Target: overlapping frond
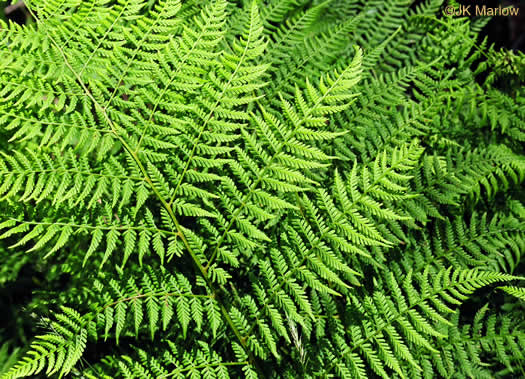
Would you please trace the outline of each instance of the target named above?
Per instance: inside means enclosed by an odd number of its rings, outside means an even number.
[[[395,279],[392,273],[386,274],[385,285],[390,294],[378,289],[362,300],[352,296],[348,308],[355,313],[360,325],[352,324],[346,325],[348,336],[339,336],[347,341],[341,341],[337,351],[340,358],[335,361],[344,366],[340,367],[334,362],[330,367],[343,377],[367,377],[367,367],[380,376],[387,378],[392,375],[407,376],[409,372],[422,374],[423,368],[411,352],[417,346],[427,352],[437,354],[436,342],[448,337],[437,325],[441,324],[450,325],[447,315],[453,312],[453,308],[462,302],[477,289],[502,280],[510,280],[516,278],[509,275],[475,270],[455,270],[449,269],[440,271],[431,278],[427,269],[420,275],[413,275],[410,270],[404,278]],[[401,368],[407,365],[409,370]]]
[[[521,300],[525,300],[525,289],[521,287],[509,286],[502,286],[504,287],[500,287],[500,289],[509,294]]]
[[[114,338],[118,346],[119,337],[138,334],[145,332],[153,339],[157,331],[161,329],[165,331],[175,323],[185,339],[191,322],[191,333],[199,333],[204,323],[204,314],[208,315],[206,324],[211,326],[213,334],[216,335],[219,327],[223,327],[219,314],[218,306],[213,297],[205,294],[195,294],[188,279],[181,274],[174,276],[166,273],[158,274],[150,269],[138,282],[132,277],[122,286],[116,279],[105,283],[100,281],[95,282],[91,299],[96,302],[90,305],[91,311],[81,315],[70,308],[63,307],[61,313],[56,315],[54,320],[44,320],[43,325],[50,332],[37,338],[24,358],[12,369],[7,374],[6,378],[12,378],[36,374],[45,368],[47,376],[57,372],[62,376],[70,372],[80,358],[88,343],[95,342],[100,338]]]
[[[407,269],[421,270],[430,267],[440,269],[450,266],[467,268],[478,267],[489,270],[513,273],[520,263],[524,248],[523,221],[512,216],[502,216],[498,215],[489,220],[486,214],[480,215],[474,213],[467,224],[462,218],[447,219],[437,223],[431,228],[416,237],[407,255],[407,248],[403,253],[401,264]]]
[[[43,376],[103,378],[374,377],[488,377],[520,374],[523,363],[522,279],[525,231],[522,189],[524,179],[522,54],[494,50],[476,39],[485,20],[441,16],[444,1],[358,0],[47,0],[25,2],[34,25],[0,24],[0,293],[24,279],[33,296],[8,296],[0,300],[10,311],[7,330],[0,329],[0,378]],[[22,349],[27,336],[38,336]],[[43,331],[33,328],[39,318]]]
[[[450,325],[442,329],[447,332],[447,338],[437,342],[436,347],[436,352],[424,358],[429,366],[433,366],[443,376],[490,378],[494,377],[490,367],[496,366],[499,375],[519,376],[522,371],[523,351],[525,340],[522,328],[522,321],[518,314],[501,316],[494,313],[490,313],[487,304],[477,312],[471,324],[460,325],[460,312],[456,312],[450,320]]]
[[[86,377],[92,379],[99,378],[122,377],[127,379],[148,377],[163,378],[174,378],[203,377],[213,379],[221,379],[234,378],[241,375],[247,378],[257,378],[257,374],[240,349],[235,350],[238,360],[229,362],[224,360],[213,348],[213,346],[203,341],[196,341],[192,349],[186,349],[175,342],[168,340],[162,345],[163,349],[154,354],[148,352],[140,348],[135,348],[133,354],[121,355],[117,357],[111,356],[103,360],[101,364],[96,367],[91,368],[85,372]]]

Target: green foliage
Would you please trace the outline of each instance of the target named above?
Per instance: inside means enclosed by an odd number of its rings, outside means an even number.
[[[8,322],[0,331],[0,377],[157,378],[225,378],[510,377],[523,375],[525,340],[523,270],[522,256],[525,249],[525,213],[522,188],[525,177],[523,54],[496,50],[477,38],[484,21],[442,16],[443,0],[428,0],[415,7],[410,0],[368,1],[322,0],[44,0],[25,2],[36,23],[20,26],[0,21],[0,297]]]
[[[10,349],[9,343],[3,343],[0,349],[0,374],[4,375],[8,373],[11,368],[16,362],[19,357],[20,348]]]

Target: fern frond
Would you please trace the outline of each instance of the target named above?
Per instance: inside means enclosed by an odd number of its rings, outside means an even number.
[[[415,239],[412,246],[404,247],[403,252],[402,265],[407,269],[411,268],[417,271],[431,266],[440,269],[450,266],[468,268],[478,267],[494,271],[513,273],[521,261],[521,257],[525,248],[523,237],[523,221],[510,216],[495,216],[489,220],[486,214],[480,215],[474,213],[467,224],[461,218],[447,219],[438,223],[432,229],[428,229]]]
[[[436,346],[438,352],[431,355],[426,358],[442,375],[447,376],[453,375],[469,377],[491,377],[489,366],[502,365],[509,370],[510,375],[517,374],[522,370],[520,363],[524,359],[522,350],[525,340],[520,325],[519,317],[501,316],[489,313],[487,304],[477,312],[472,323],[462,326],[459,322],[459,312],[455,313],[451,319],[451,325],[447,327],[448,331],[448,338],[439,342]]]
[[[420,275],[413,277],[411,272],[398,282],[391,273],[384,279],[392,293],[388,295],[379,290],[362,301],[353,296],[351,308],[357,312],[363,320],[361,326],[348,325],[348,340],[344,344],[341,356],[354,377],[363,376],[362,368],[366,361],[373,372],[383,377],[389,377],[390,373],[404,377],[403,365],[405,361],[416,372],[421,372],[421,368],[411,353],[414,349],[409,347],[414,345],[430,353],[437,353],[435,342],[447,336],[429,322],[440,324],[451,325],[447,318],[447,314],[453,312],[452,307],[460,304],[477,289],[496,282],[512,280],[518,278],[505,274],[472,270],[440,270],[432,279],[426,270]]]
[[[248,361],[243,360],[242,354],[238,354],[238,360],[229,362],[223,360],[221,356],[213,350],[211,345],[203,341],[196,341],[195,347],[188,351],[173,341],[167,340],[164,349],[153,355],[140,348],[135,348],[134,354],[107,357],[96,367],[82,373],[88,378],[99,378],[102,372],[112,372],[114,376],[119,376],[127,378],[142,378],[146,377],[165,378],[203,377],[210,378],[225,379],[242,375],[248,378],[256,378],[257,376]]]
[[[31,17],[26,25],[0,21],[0,296],[6,328],[0,330],[0,377],[46,376],[96,378],[234,377],[347,378],[515,377],[523,372],[524,325],[521,318],[523,292],[517,281],[522,280],[525,208],[520,190],[524,180],[522,55],[489,47],[486,39],[479,42],[479,31],[489,18],[442,17],[443,1],[359,0],[29,0],[22,3]],[[43,320],[44,332],[35,329],[37,319]],[[500,311],[486,311],[495,303]]]
[[[19,358],[20,352],[20,348],[16,348],[12,349],[11,348],[10,344],[6,342],[1,345],[0,350],[0,375],[4,375],[16,362]]]
[[[517,298],[521,300],[525,300],[525,289],[520,287],[508,286],[498,287],[502,290],[508,294]]]
[[[37,338],[24,358],[7,374],[6,379],[36,374],[46,368],[46,374],[50,375],[56,372],[63,376],[71,371],[80,358],[88,342],[94,341],[103,336],[105,341],[111,335],[118,344],[120,335],[136,335],[146,330],[153,340],[156,331],[165,330],[176,321],[186,339],[190,321],[196,324],[198,332],[204,323],[204,312],[215,319],[218,307],[211,296],[204,294],[194,294],[189,280],[181,274],[173,276],[163,272],[160,276],[150,269],[138,282],[131,277],[124,286],[114,280],[104,283],[97,281],[94,285],[95,291],[92,296],[97,301],[90,306],[93,310],[83,315],[69,308],[63,307],[61,313],[55,316],[56,320],[43,322],[51,332]],[[212,331],[215,336],[220,325],[210,323],[213,327]]]
[[[45,370],[46,375],[58,374],[60,378],[68,373],[78,361],[81,357],[86,347],[86,343],[88,331],[83,325],[81,317],[77,312],[70,308],[62,307],[63,314],[57,315],[57,321],[52,321],[44,320],[45,323],[49,321],[49,327],[52,331],[52,333],[39,336],[31,345],[32,350],[28,353],[13,367],[2,378],[17,378],[37,374]]]

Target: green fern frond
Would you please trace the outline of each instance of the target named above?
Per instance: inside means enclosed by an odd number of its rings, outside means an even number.
[[[435,227],[423,233],[414,240],[413,245],[403,249],[402,265],[407,269],[411,268],[417,271],[431,266],[440,269],[450,266],[467,268],[478,267],[494,271],[513,273],[520,263],[524,248],[523,232],[524,230],[523,221],[510,216],[498,216],[488,219],[486,214],[480,215],[474,213],[467,224],[460,218],[446,219],[442,222],[437,223]]]
[[[420,275],[413,277],[411,272],[398,282],[390,272],[385,279],[391,294],[387,295],[381,291],[377,291],[362,301],[353,296],[351,306],[363,320],[361,326],[348,325],[348,342],[344,343],[341,355],[350,374],[356,377],[367,377],[363,369],[366,361],[372,371],[385,378],[394,373],[402,377],[406,376],[401,368],[405,362],[417,372],[422,370],[410,351],[415,350],[409,346],[416,346],[430,353],[437,353],[435,342],[447,337],[431,323],[451,325],[446,315],[454,311],[451,307],[460,304],[477,289],[496,282],[519,279],[510,275],[476,270],[455,270],[450,269],[440,271],[431,279],[427,270]],[[335,368],[333,363],[330,368]]]
[[[0,375],[3,375],[8,372],[11,367],[16,363],[19,358],[20,348],[16,348],[12,349],[11,348],[10,344],[6,342],[1,345],[0,350]]]
[[[31,345],[32,350],[28,353],[13,367],[2,378],[16,378],[23,377],[40,373],[45,368],[46,375],[58,374],[60,378],[68,373],[78,361],[81,357],[86,347],[86,343],[88,331],[83,325],[82,318],[77,312],[70,308],[62,307],[63,314],[56,315],[57,321],[49,321],[49,327],[52,331],[52,333],[39,336]]]
[[[525,340],[521,330],[519,317],[499,316],[493,313],[487,316],[488,306],[484,306],[476,314],[471,324],[461,326],[459,322],[459,312],[455,313],[451,320],[451,325],[447,327],[448,331],[448,338],[439,342],[436,346],[438,352],[428,356],[428,362],[433,366],[444,376],[473,377],[491,377],[490,366],[503,365],[507,369],[510,375],[519,375],[522,369],[519,364],[523,359],[522,351]]]
[[[499,288],[508,294],[517,298],[521,300],[525,300],[525,292],[524,288],[511,286],[502,286],[504,287],[499,287]]]
[[[112,372],[114,376],[129,378],[142,378],[146,377],[171,378],[201,377],[223,379],[231,378],[237,375],[243,375],[248,378],[258,378],[248,361],[244,360],[240,352],[237,360],[229,362],[224,360],[215,352],[211,346],[203,341],[197,341],[195,347],[190,350],[186,350],[174,342],[168,340],[165,344],[166,348],[154,356],[137,347],[133,355],[123,355],[116,357],[107,357],[96,367],[85,373],[87,378],[99,378],[102,373]]]
[[[521,319],[525,211],[521,189],[524,182],[522,54],[496,50],[478,36],[488,18],[445,17],[443,0],[370,0],[46,0],[20,2],[30,18],[24,26],[0,20],[0,306],[5,310],[0,331],[0,377],[157,378],[180,377],[231,378],[353,378],[514,377],[523,373],[524,324]]]

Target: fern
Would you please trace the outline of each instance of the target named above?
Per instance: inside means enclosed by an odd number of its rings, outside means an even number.
[[[17,359],[19,359],[20,348],[10,349],[10,343],[3,343],[0,349],[0,374],[6,374],[15,363]]]
[[[158,378],[177,377],[231,378],[392,377],[494,377],[522,374],[524,337],[521,319],[525,212],[521,190],[524,179],[522,55],[492,48],[478,37],[485,21],[442,16],[443,0],[427,0],[414,7],[412,1],[194,0],[25,1],[34,23],[22,26],[0,22],[0,285],[10,327],[0,330],[0,377]],[[23,296],[6,296],[21,286],[28,287]]]
[[[503,286],[505,287],[500,287],[500,289],[513,296],[519,299],[524,300],[525,300],[525,295],[523,289],[521,288],[510,286]]]
[[[493,313],[487,316],[489,306],[485,305],[477,312],[471,324],[459,326],[459,312],[451,319],[452,323],[448,328],[448,338],[438,345],[439,353],[429,356],[437,370],[444,376],[454,373],[457,377],[492,377],[495,373],[499,376],[504,376],[506,372],[511,375],[519,375],[523,372],[520,361],[523,359],[521,350],[524,341],[519,316],[515,315],[508,315],[501,317]]]

